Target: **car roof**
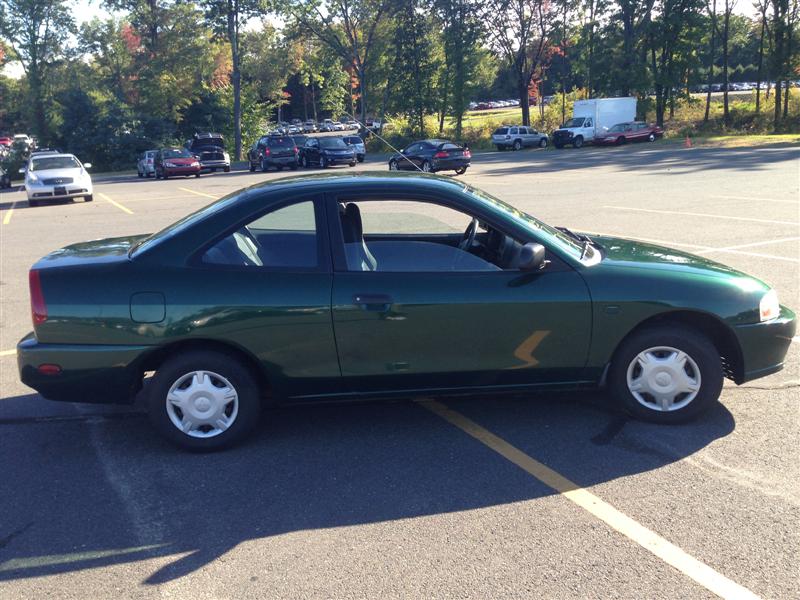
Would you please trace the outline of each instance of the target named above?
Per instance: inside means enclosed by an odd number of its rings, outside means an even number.
[[[74,154],[53,152],[45,152],[38,155],[32,154],[29,160],[33,160],[39,158],[43,158],[48,157],[46,158],[59,157],[69,157],[77,159],[77,158]]]

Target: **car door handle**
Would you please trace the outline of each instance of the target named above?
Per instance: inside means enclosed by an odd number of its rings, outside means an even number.
[[[353,295],[353,302],[364,310],[381,311],[387,311],[394,301],[391,296],[383,294],[372,294],[358,293]]]

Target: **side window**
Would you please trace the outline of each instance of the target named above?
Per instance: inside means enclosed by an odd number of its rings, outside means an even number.
[[[522,135],[527,135],[528,133],[528,129],[525,127],[520,127],[519,129],[519,133]]]
[[[517,135],[519,131],[519,129],[515,127],[510,129],[510,135]]]
[[[591,127],[593,126],[592,121],[592,119],[586,119],[585,124],[584,122],[584,127]]]
[[[261,216],[216,243],[203,254],[202,263],[212,265],[244,266],[274,268],[296,268],[307,269],[319,267],[318,250],[318,236],[315,214],[315,207],[313,201],[305,201],[279,208]]]

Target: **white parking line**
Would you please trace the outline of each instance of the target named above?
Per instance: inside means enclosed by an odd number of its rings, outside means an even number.
[[[759,597],[748,589],[735,582],[689,554],[653,531],[645,527],[600,498],[520,450],[508,442],[456,411],[437,401],[425,400],[418,403],[463,431],[575,504],[640,546],[721,598],[742,599],[754,599]]]
[[[661,214],[666,214],[683,216],[706,217],[716,219],[734,220],[739,221],[773,224],[800,226],[800,223],[793,221],[771,220],[746,217],[741,217],[703,213],[649,209],[633,207],[607,205],[603,207],[609,209],[643,212]]]
[[[787,242],[796,241],[800,240],[800,237],[792,237],[790,238],[784,238],[772,240],[763,241],[720,248],[715,248],[709,251],[722,251],[735,250],[754,247],[774,244]]]

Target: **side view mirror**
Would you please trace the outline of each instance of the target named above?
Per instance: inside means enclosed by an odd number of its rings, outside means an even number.
[[[536,271],[542,269],[545,265],[545,248],[541,244],[533,243],[527,243],[521,248],[519,259],[519,269],[523,271]]]
[[[92,167],[92,164],[90,163],[84,163],[84,165],[83,165],[85,169],[88,169]]]

